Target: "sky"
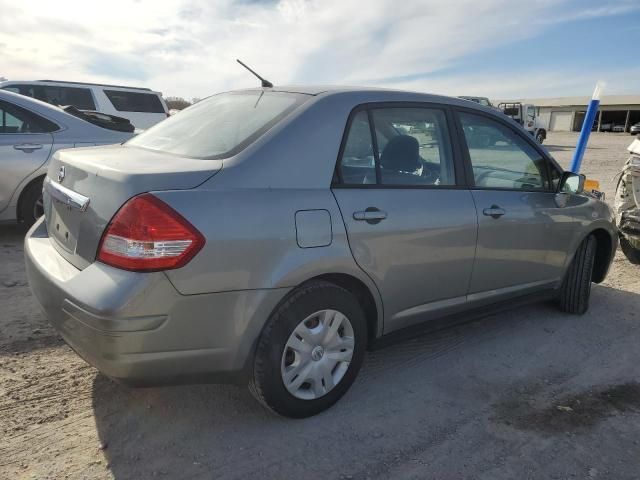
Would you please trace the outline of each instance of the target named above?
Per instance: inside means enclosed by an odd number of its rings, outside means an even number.
[[[605,94],[640,94],[640,0],[366,0],[111,0],[107,2],[99,0],[0,0],[0,76],[12,80],[50,79],[110,83],[148,87],[168,95],[190,99],[232,89],[258,86],[258,81],[234,61],[240,58],[276,85],[323,84],[360,85],[413,90],[450,95],[474,95],[505,99],[509,98],[590,95],[597,80],[606,81]]]

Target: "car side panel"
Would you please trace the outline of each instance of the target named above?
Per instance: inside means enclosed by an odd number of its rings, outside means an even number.
[[[13,196],[21,182],[33,172],[39,169],[48,159],[52,148],[53,138],[48,132],[39,134],[0,134],[0,168],[2,172],[0,179],[0,212],[8,207]],[[15,148],[25,144],[32,144],[39,148],[32,150],[22,150]]]
[[[359,266],[370,275],[379,289],[385,306],[385,333],[428,320],[451,308],[465,304],[475,255],[477,227],[476,211],[471,193],[465,189],[417,189],[407,188],[391,189],[379,188],[367,189],[346,187],[333,189],[340,206],[347,229],[352,252]],[[354,213],[374,206],[387,214],[386,218],[378,223],[355,220]]]
[[[369,277],[357,266],[350,251],[341,215],[331,191],[327,189],[250,189],[171,191],[154,192],[157,196],[186,217],[206,237],[206,244],[193,260],[183,268],[166,271],[167,276],[179,292],[186,295],[227,291],[294,287],[314,277],[325,274],[340,273],[355,277],[365,284],[376,299],[380,314],[382,309],[377,290]],[[329,214],[331,221],[331,244],[304,249],[298,243],[296,232],[296,212],[322,209]]]
[[[575,196],[573,205],[561,208],[555,202],[555,193],[487,190],[474,190],[473,194],[478,210],[479,231],[476,258],[469,293],[490,292],[518,285],[527,285],[535,283],[555,283],[562,277],[567,256],[574,237],[579,233],[579,221],[575,214],[580,214],[580,202],[584,198]],[[506,212],[498,219],[481,213],[496,204]]]

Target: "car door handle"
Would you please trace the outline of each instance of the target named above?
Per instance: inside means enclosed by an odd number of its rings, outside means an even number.
[[[363,211],[357,211],[353,213],[354,220],[359,221],[365,221],[371,224],[376,224],[383,220],[387,218],[387,213],[380,210],[374,207],[370,207]]]
[[[21,150],[25,152],[31,152],[40,149],[44,146],[41,144],[22,143],[24,144],[17,144],[12,147],[17,150]]]
[[[500,217],[506,213],[505,210],[501,208],[497,205],[493,205],[489,208],[485,208],[482,213],[486,216],[490,216],[495,219],[499,218]]]

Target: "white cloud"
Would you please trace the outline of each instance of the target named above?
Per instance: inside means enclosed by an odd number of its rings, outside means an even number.
[[[510,0],[406,1],[369,0],[365,2],[354,0],[287,0],[260,2],[245,0],[154,0],[96,2],[83,0],[24,0],[19,3],[0,0],[0,74],[12,79],[56,78],[142,85],[187,98],[204,96],[221,90],[257,85],[256,81],[235,63],[235,58],[241,58],[275,83],[344,83],[405,87],[450,93],[468,93],[476,89],[490,95],[504,87],[498,76],[458,76],[411,80],[451,66],[464,57],[538,34],[545,24],[596,15],[613,14],[621,9],[627,11],[636,5],[623,0],[610,9],[563,11],[559,1],[514,2]],[[558,86],[566,85],[566,76],[547,76]]]
[[[500,99],[504,100],[509,99],[575,96],[590,96],[597,82],[601,80],[602,71],[591,74],[575,70],[566,70],[561,72],[546,72],[540,71],[511,73],[507,76],[502,72],[488,72],[472,75],[467,74],[399,82],[394,87],[414,91],[425,91],[454,96],[462,95],[485,96],[495,100]],[[606,72],[606,85],[604,89],[604,95],[613,94],[637,94],[639,89],[639,83],[629,79],[640,78],[640,67],[633,67],[628,69],[623,68]]]

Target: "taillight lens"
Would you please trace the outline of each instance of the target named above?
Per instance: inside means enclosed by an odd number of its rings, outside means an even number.
[[[180,268],[190,261],[204,245],[205,239],[199,231],[170,206],[151,194],[142,194],[131,199],[124,204],[109,223],[102,237],[98,251],[97,260],[109,265],[126,270],[145,272]]]

